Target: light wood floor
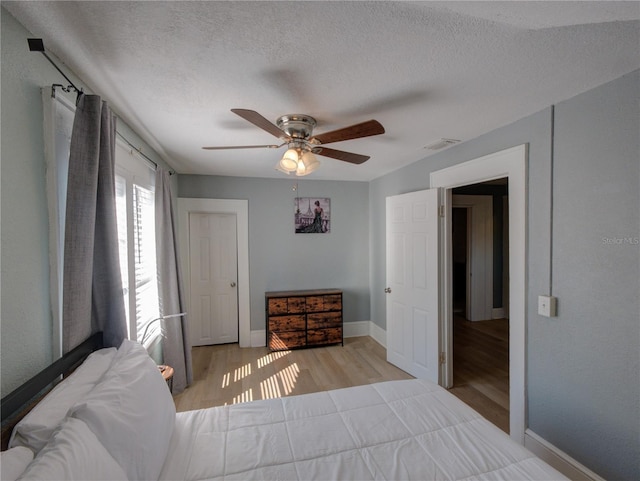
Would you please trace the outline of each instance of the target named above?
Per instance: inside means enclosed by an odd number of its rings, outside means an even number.
[[[183,392],[174,396],[177,412],[263,399],[308,393],[398,379],[411,379],[410,375],[386,362],[386,349],[369,337],[356,337],[344,339],[344,346],[333,346],[282,352],[270,352],[266,347],[240,349],[237,344],[196,347],[192,350],[194,374],[194,383]],[[501,367],[494,372],[494,363],[487,360],[488,353],[482,353],[482,346],[499,352],[497,338],[504,337],[504,327],[493,321],[487,321],[493,324],[469,323],[455,323],[454,365],[458,367],[454,376],[455,385],[451,392],[478,411],[503,430],[508,430],[508,377],[505,391],[504,386],[504,373]],[[500,378],[499,387],[491,387]],[[508,352],[506,358],[508,376]],[[479,337],[484,342],[475,342]]]
[[[237,344],[197,347],[192,350],[194,374],[194,383],[183,392],[174,397],[177,411],[182,411],[263,399],[308,393],[391,380],[413,378],[409,374],[386,362],[386,350],[369,336],[344,339],[344,348],[340,345],[291,351],[271,352],[266,348],[239,348]]]
[[[509,324],[507,319],[471,322],[459,317],[454,317],[454,371],[453,388],[449,391],[471,406],[505,432],[509,433]]]

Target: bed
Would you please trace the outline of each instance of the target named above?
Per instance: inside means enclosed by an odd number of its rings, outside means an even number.
[[[419,380],[394,381],[322,392],[177,413],[170,393],[155,364],[139,344],[126,340],[119,348],[101,349],[94,352],[69,376],[52,390],[12,427],[9,449],[2,453],[2,479],[149,480],[213,480],[292,479],[350,480],[523,479],[551,480],[565,478],[445,390],[430,382]],[[3,401],[3,421],[10,416],[5,410],[6,397]]]

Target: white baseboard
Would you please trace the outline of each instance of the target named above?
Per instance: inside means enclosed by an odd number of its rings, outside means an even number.
[[[358,321],[354,322],[347,322],[343,323],[343,334],[344,338],[354,337],[369,336],[370,326],[369,328],[370,321]]]
[[[266,330],[264,329],[262,330],[252,330],[250,334],[251,336],[251,341],[250,347],[262,347],[266,346]]]
[[[358,321],[354,322],[348,322],[343,324],[344,334],[345,338],[351,337],[368,336],[372,337],[373,339],[384,347],[386,347],[386,331],[373,322],[371,321]]]
[[[370,327],[369,335],[377,342],[382,346],[386,348],[386,330],[380,327],[373,322],[369,321]]]
[[[525,447],[554,468],[573,481],[605,481],[604,479],[535,433],[528,429],[525,432]]]

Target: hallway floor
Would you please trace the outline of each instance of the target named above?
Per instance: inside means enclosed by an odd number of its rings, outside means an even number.
[[[459,316],[454,316],[454,386],[450,392],[468,404],[505,432],[509,433],[509,320],[505,319],[471,322]]]

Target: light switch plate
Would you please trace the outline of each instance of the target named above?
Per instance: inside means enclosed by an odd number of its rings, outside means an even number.
[[[544,296],[542,295],[538,297],[538,314],[542,316],[549,317],[555,317],[557,314],[557,298],[553,296]]]

